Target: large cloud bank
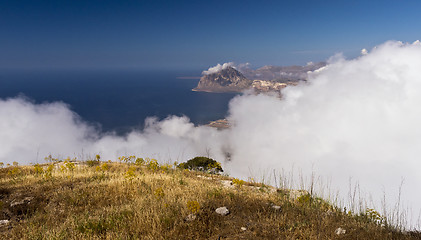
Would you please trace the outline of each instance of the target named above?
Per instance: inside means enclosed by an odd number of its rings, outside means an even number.
[[[421,159],[421,107],[421,47],[419,43],[405,44],[398,42],[388,42],[374,48],[357,59],[347,60],[339,56],[333,57],[327,67],[310,75],[308,83],[283,89],[281,100],[275,96],[246,94],[231,100],[228,119],[234,124],[230,130],[219,131],[206,127],[196,127],[185,117],[171,117],[161,122],[148,118],[145,129],[132,132],[124,137],[101,133],[84,123],[62,103],[54,103],[37,105],[20,98],[0,100],[0,161],[7,162],[17,161],[24,163],[39,161],[50,153],[65,157],[100,153],[104,159],[114,159],[119,155],[133,154],[158,158],[162,161],[182,161],[196,155],[210,155],[223,163],[223,167],[233,176],[245,178],[249,177],[264,178],[273,184],[306,185],[313,180],[322,189],[346,198],[348,194],[352,195],[346,203],[349,210],[359,199],[358,195],[362,195],[366,204],[382,208],[385,200],[387,214],[403,212],[408,222],[400,223],[408,226],[417,223],[421,205],[421,193],[418,189],[421,182]],[[230,161],[225,161],[226,153],[230,153]]]
[[[82,121],[79,116],[70,110],[66,104],[58,102],[54,103],[34,104],[24,98],[19,97],[10,99],[0,100],[0,158],[0,162],[9,163],[15,161],[25,164],[43,162],[44,156],[51,155],[63,158],[69,157],[73,158],[84,159],[100,154],[104,160],[110,159],[115,160],[118,156],[127,155],[135,155],[159,158],[168,161],[182,161],[203,151],[213,143],[203,140],[217,132],[209,127],[194,127],[187,117],[177,117],[171,116],[160,122],[153,118],[145,119],[146,127],[141,131],[133,131],[122,138],[113,133],[100,133],[93,127]]]
[[[394,203],[413,208],[398,210],[412,214],[412,222],[418,221],[421,205],[421,193],[418,189],[421,182],[421,159],[421,129],[419,125],[421,118],[421,47],[418,43],[412,44],[403,44],[399,42],[388,42],[375,48],[369,53],[357,59],[347,61],[339,56],[332,58],[329,66],[311,75],[308,84],[284,89],[282,102],[270,96],[259,95],[236,98],[231,103],[231,120],[236,123],[229,136],[233,154],[232,167],[245,175],[252,169],[266,170],[266,176],[270,176],[272,169],[283,169],[287,172],[298,168],[304,177],[314,174],[325,177],[324,184],[329,184],[340,191],[341,196],[352,194],[356,188],[356,202],[360,193],[368,205],[372,204],[379,207],[383,201],[394,206],[387,210],[397,213],[398,207]],[[399,190],[402,198],[399,202]]]

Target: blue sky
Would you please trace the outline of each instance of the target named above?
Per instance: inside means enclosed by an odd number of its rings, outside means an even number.
[[[420,38],[420,24],[421,1],[390,1],[386,0],[356,1],[329,0],[323,1],[189,1],[55,1],[37,1],[1,0],[0,5],[0,69],[180,69],[204,69],[216,64],[231,61],[238,63],[250,62],[252,66],[304,64],[309,61],[321,61],[338,52],[342,52],[348,57],[356,57],[362,48],[370,48],[389,40],[398,40],[410,43]]]

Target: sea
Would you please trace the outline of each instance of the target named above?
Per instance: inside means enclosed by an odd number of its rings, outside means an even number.
[[[140,129],[144,128],[144,122],[147,117],[155,117],[161,120],[171,115],[186,116],[196,125],[206,124],[212,121],[226,117],[230,100],[238,94],[232,93],[212,93],[191,91],[199,82],[200,71],[70,71],[48,71],[0,71],[0,99],[6,99],[21,96],[36,104],[54,102],[62,102],[68,105],[70,109],[79,115],[83,121],[98,128],[102,132],[114,132],[119,135],[123,135],[135,129]]]

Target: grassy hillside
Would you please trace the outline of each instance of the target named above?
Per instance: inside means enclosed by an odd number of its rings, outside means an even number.
[[[381,216],[375,210],[357,215],[347,214],[323,200],[310,196],[307,192],[273,188],[259,183],[250,183],[224,176],[195,171],[177,169],[172,165],[160,165],[154,160],[131,157],[122,157],[120,162],[102,162],[93,160],[87,162],[55,161],[45,165],[25,166],[9,166],[0,168],[0,239],[421,239],[417,233],[401,233],[386,225]],[[218,207],[226,207],[230,213],[224,216],[214,212]]]

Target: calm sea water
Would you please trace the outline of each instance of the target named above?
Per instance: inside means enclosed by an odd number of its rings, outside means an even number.
[[[115,131],[120,134],[127,132],[134,128],[142,128],[146,117],[155,116],[162,119],[170,115],[187,115],[194,124],[205,124],[212,120],[220,119],[226,116],[228,108],[228,102],[236,95],[231,93],[218,94],[214,93],[194,92],[190,90],[198,84],[198,79],[176,79],[180,76],[199,76],[201,71],[193,72],[140,72],[128,71],[100,72],[86,71],[72,72],[66,71],[44,72],[40,71],[36,72],[10,72],[0,72],[0,98],[17,97],[20,93],[37,103],[61,101],[69,105],[71,110],[81,116],[83,120],[92,124],[101,126],[102,131]]]

